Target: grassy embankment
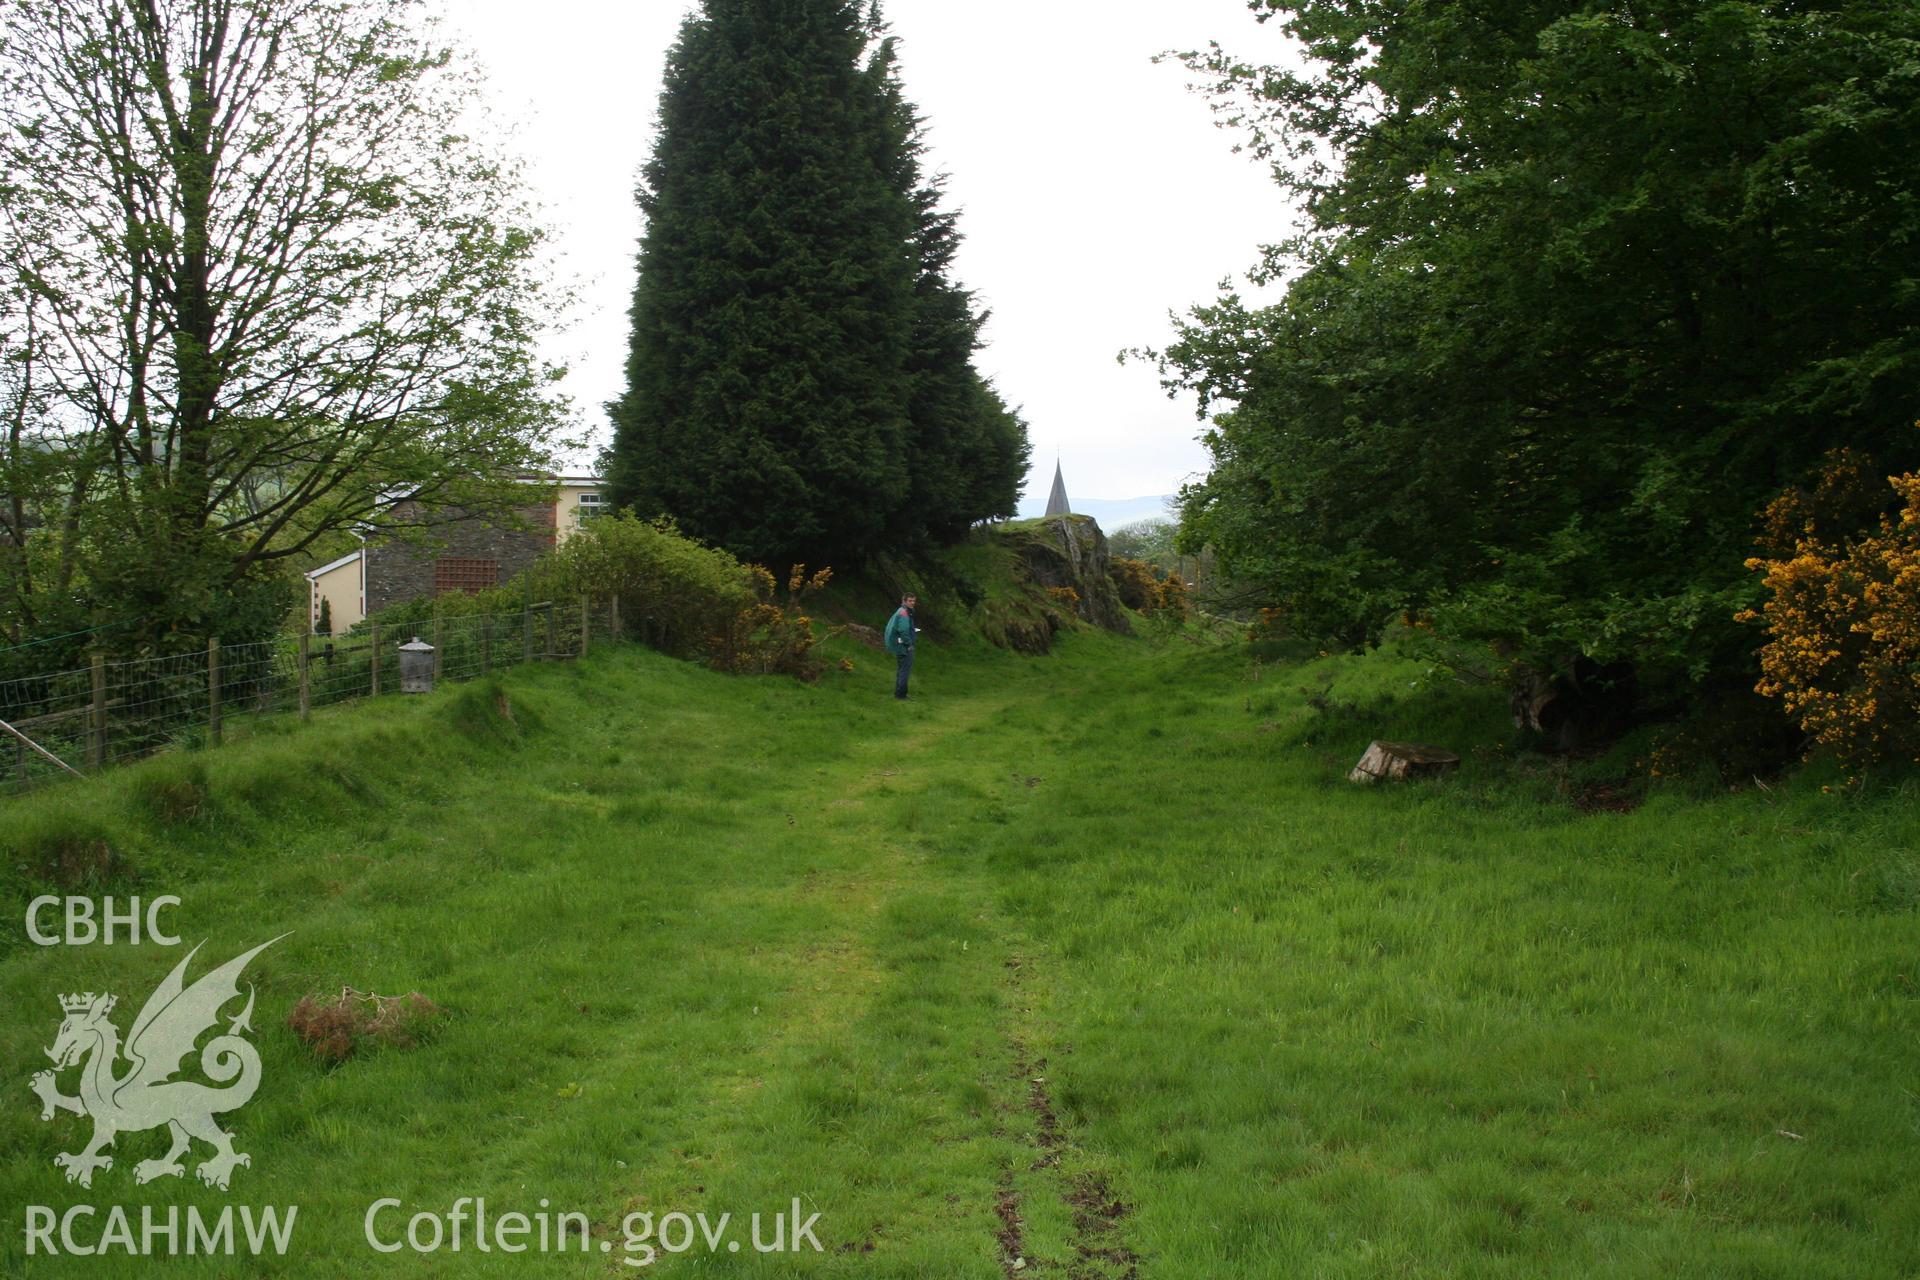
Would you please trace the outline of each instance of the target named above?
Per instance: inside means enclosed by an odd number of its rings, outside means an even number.
[[[174,1276],[628,1275],[619,1223],[631,1211],[733,1213],[731,1237],[800,1196],[826,1253],[662,1256],[659,1273],[921,1277],[1065,1276],[1901,1276],[1920,1268],[1913,1153],[1920,1130],[1920,825],[1912,791],[1842,798],[1805,783],[1716,797],[1669,789],[1632,813],[1581,814],[1557,795],[1552,769],[1513,762],[1492,700],[1410,695],[1417,670],[1381,657],[1258,668],[1238,650],[1077,634],[1050,657],[1024,660],[961,641],[922,655],[915,702],[899,707],[876,654],[814,686],[724,677],[632,649],[406,701],[341,708],[226,748],[47,791],[0,811],[6,924],[0,934],[0,1197],[8,1206],[0,1274],[154,1275],[141,1261],[23,1257],[21,1205],[300,1205],[287,1258],[171,1261]],[[120,1029],[184,949],[27,946],[20,908],[57,852],[93,842],[125,859],[99,893],[181,896],[171,920],[208,966],[291,929],[252,966],[264,1084],[229,1124],[252,1159],[225,1196],[184,1178],[134,1186],[131,1165],[163,1151],[159,1132],[124,1135],[90,1192],[65,1184],[50,1161],[86,1140],[76,1116],[43,1123],[27,1087],[70,990],[116,991]],[[596,1224],[593,1255],[374,1254],[361,1235],[367,1205],[384,1196],[444,1215],[458,1196],[484,1196],[493,1212],[577,1209]],[[283,1023],[298,997],[342,987],[427,994],[449,1013],[422,1044],[320,1066]],[[1341,776],[1372,735],[1481,745],[1450,781],[1364,791]]]

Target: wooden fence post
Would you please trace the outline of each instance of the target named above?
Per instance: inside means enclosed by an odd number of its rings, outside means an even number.
[[[480,614],[481,627],[480,654],[481,671],[483,675],[490,674],[491,666],[491,648],[492,614]]]
[[[222,740],[220,641],[216,638],[209,638],[207,654],[208,699],[209,717],[208,725],[210,742],[218,746]]]
[[[620,607],[620,596],[616,593],[611,597],[610,606],[610,638],[617,643],[622,639],[622,631]]]
[[[441,616],[436,608],[433,618],[432,640],[433,652],[433,678],[437,685],[442,673],[442,623]]]
[[[582,611],[580,637],[579,656],[583,658],[587,656],[589,649],[591,622],[591,603],[590,596],[583,594],[581,598],[581,607]]]
[[[310,720],[311,701],[310,696],[310,634],[302,631],[298,638],[298,699],[300,719],[303,723]]]
[[[90,657],[92,702],[89,751],[89,764],[96,769],[103,768],[106,762],[107,749],[107,714],[105,664],[104,655],[96,650]]]
[[[523,663],[530,663],[533,659],[533,641],[534,627],[533,618],[534,614],[530,603],[523,615]]]
[[[371,695],[377,697],[380,692],[380,625],[376,622],[371,624],[370,635],[371,677]]]

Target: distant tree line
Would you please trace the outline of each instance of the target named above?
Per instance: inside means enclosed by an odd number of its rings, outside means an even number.
[[[955,214],[941,207],[941,178],[924,172],[924,128],[899,79],[896,48],[875,4],[864,9],[850,0],[707,0],[684,24],[667,63],[656,145],[637,194],[644,215],[625,394],[609,407],[616,433],[603,463],[613,501],[645,517],[670,516],[686,531],[752,561],[842,563],[876,550],[954,539],[977,520],[1012,514],[1028,461],[1027,428],[973,364],[986,314],[952,274],[960,238]]]
[[[1848,445],[1887,473],[1920,462],[1920,178],[1920,7],[1908,0],[1802,3],[1779,0],[1594,0],[1419,6],[1375,0],[1305,0],[1262,11],[1304,56],[1283,67],[1240,62],[1218,48],[1185,59],[1306,213],[1300,234],[1269,250],[1257,279],[1289,282],[1282,302],[1254,307],[1232,293],[1192,312],[1160,359],[1170,386],[1196,390],[1211,413],[1211,474],[1182,493],[1183,545],[1214,547],[1237,580],[1259,582],[1300,632],[1360,644],[1411,613],[1440,633],[1547,672],[1604,663],[1685,684],[1753,673],[1759,578],[1746,564],[1770,499],[1815,479],[1833,450]],[[1882,484],[1874,499],[1891,513],[1896,495]]]

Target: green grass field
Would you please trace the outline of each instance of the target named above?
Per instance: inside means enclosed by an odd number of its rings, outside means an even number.
[[[1,1273],[10,1276],[754,1275],[924,1277],[1891,1277],[1920,1275],[1920,806],[1911,787],[1842,796],[1806,779],[1731,795],[1668,787],[1632,813],[1578,812],[1553,765],[1506,751],[1499,699],[1415,691],[1419,669],[1384,657],[1256,665],[1241,648],[1079,633],[1043,659],[958,642],[921,655],[914,702],[895,704],[886,660],[866,652],[818,685],[720,676],[634,648],[279,726],[215,752],[166,759],[8,805],[0,986]],[[23,911],[60,853],[104,843],[121,860],[89,894],[180,896],[168,921],[199,954],[194,974],[287,930],[249,969],[264,1076],[255,1100],[226,1119],[251,1161],[223,1194],[183,1177],[136,1186],[132,1166],[165,1150],[161,1131],[124,1134],[89,1191],[66,1183],[52,1160],[88,1140],[80,1116],[43,1121],[29,1087],[71,991],[116,991],[121,1030],[186,948],[30,946]],[[24,1206],[97,1206],[78,1238],[97,1244],[109,1206],[299,1206],[285,1257],[27,1256]],[[446,1216],[459,1197],[484,1197],[490,1214],[578,1211],[592,1224],[585,1253],[375,1252],[362,1229],[369,1205],[393,1198],[376,1231],[391,1244],[417,1211]],[[430,996],[447,1014],[421,1042],[322,1066],[285,1025],[297,999],[346,987]],[[1470,746],[1459,774],[1438,783],[1363,790],[1342,777],[1374,735]],[[731,1213],[728,1239],[636,1267],[623,1219]],[[744,1224],[799,1199],[823,1251],[757,1254]]]

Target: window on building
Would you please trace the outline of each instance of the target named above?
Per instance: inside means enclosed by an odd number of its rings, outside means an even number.
[[[498,559],[461,558],[447,557],[436,560],[434,574],[435,594],[457,591],[472,593],[499,585],[500,566]]]
[[[605,513],[607,509],[600,494],[596,493],[581,493],[578,500],[579,518],[583,521],[596,517]]]

